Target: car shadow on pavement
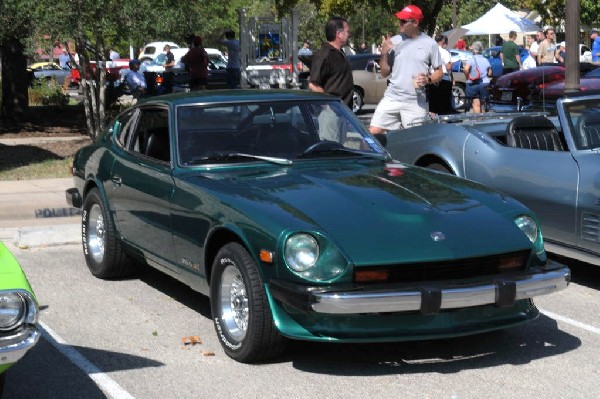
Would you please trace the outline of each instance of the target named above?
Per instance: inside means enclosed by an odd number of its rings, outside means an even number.
[[[149,266],[148,266],[139,277],[140,280],[148,285],[181,303],[183,305],[211,320],[212,318],[209,298],[193,290],[183,283]]]
[[[107,397],[95,382],[65,356],[52,344],[44,338],[41,338],[36,346],[30,350],[22,360],[17,363],[9,370],[3,398],[83,398],[90,399]],[[78,352],[104,372],[139,369],[144,368],[165,366],[161,362],[129,354],[102,350],[91,348],[75,346],[71,347]]]
[[[600,267],[596,265],[553,254],[549,256],[562,264],[568,265],[571,270],[571,281],[579,285],[585,286],[592,289],[600,290]]]
[[[467,370],[488,368],[505,365],[527,364],[538,359],[555,356],[577,349],[581,344],[580,339],[558,329],[556,321],[541,314],[538,319],[524,326],[459,338],[393,343],[361,344],[340,344],[293,342],[285,355],[287,361],[292,361],[295,368],[311,373],[347,376],[372,376],[394,374],[439,373],[452,374]]]

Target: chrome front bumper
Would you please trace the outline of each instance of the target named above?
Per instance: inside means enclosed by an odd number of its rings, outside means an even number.
[[[10,336],[0,337],[0,365],[11,364],[16,362],[22,358],[26,353],[29,350],[36,344],[40,337],[40,331],[34,326],[30,325],[25,327],[15,334]]]
[[[419,311],[423,314],[435,314],[443,310],[488,305],[494,305],[499,307],[512,306],[515,301],[553,293],[567,287],[570,281],[570,268],[551,261],[543,268],[518,274],[495,275],[484,280],[472,283],[459,283],[434,281],[401,285],[376,286],[326,287],[304,287],[279,281],[272,281],[270,287],[274,297],[283,302],[301,309],[326,314],[351,314]]]

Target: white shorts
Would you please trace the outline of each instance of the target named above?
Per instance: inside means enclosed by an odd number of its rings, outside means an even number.
[[[426,101],[405,101],[393,100],[386,97],[383,97],[377,106],[371,120],[370,126],[380,128],[389,131],[410,127],[413,125],[422,123],[424,120],[429,119],[428,104]]]

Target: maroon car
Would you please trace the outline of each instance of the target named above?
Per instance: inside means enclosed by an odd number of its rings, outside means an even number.
[[[562,66],[541,66],[535,68],[513,72],[499,77],[490,87],[490,97],[489,101],[490,109],[496,111],[510,111],[521,110],[521,108],[529,103],[532,92],[540,91],[547,85],[557,81],[564,81],[565,77],[565,68]]]
[[[564,96],[565,79],[547,84],[542,89],[531,94],[530,105],[531,108],[540,109],[542,108],[547,109],[549,105],[555,105],[557,99]],[[585,76],[580,79],[580,91],[584,92],[585,91],[600,90],[600,68],[589,72]]]
[[[565,70],[564,66],[557,65],[555,66],[542,66],[530,69],[518,71],[501,76],[490,87],[490,95],[489,106],[491,110],[498,112],[528,110],[544,108],[547,102],[553,105],[558,97],[562,97],[564,93]],[[595,65],[587,63],[580,63],[580,71],[582,76],[581,83],[582,90],[590,90],[600,88],[600,69],[595,69]]]

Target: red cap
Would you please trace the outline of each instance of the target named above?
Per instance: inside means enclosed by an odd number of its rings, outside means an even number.
[[[423,19],[423,14],[420,8],[414,5],[408,5],[394,15],[399,19],[404,19],[402,20],[410,19],[414,19],[418,21],[422,21]]]

